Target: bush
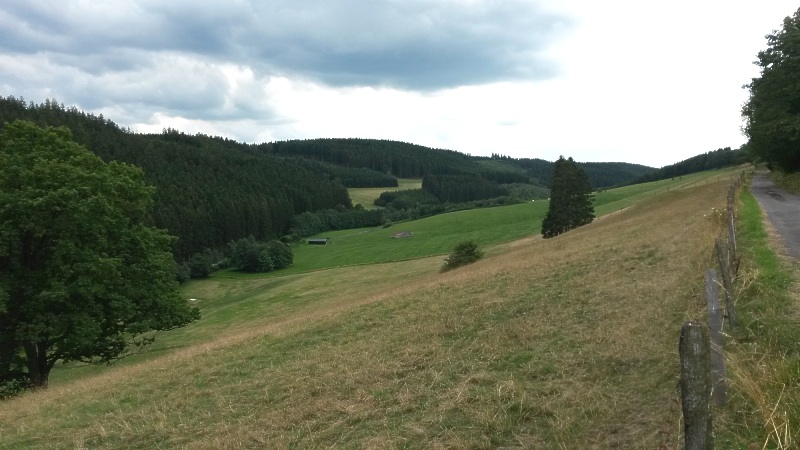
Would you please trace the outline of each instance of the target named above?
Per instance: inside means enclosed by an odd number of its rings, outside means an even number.
[[[441,269],[441,272],[445,272],[474,262],[482,258],[484,253],[478,249],[477,242],[470,240],[457,244],[453,251],[445,260],[445,262]]]
[[[0,378],[0,400],[4,400],[21,394],[30,389],[31,387],[27,374],[23,372],[14,372],[9,374],[2,378]]]
[[[253,235],[233,242],[228,244],[228,253],[232,266],[236,267],[240,271],[253,273],[260,272],[269,272],[287,267],[293,263],[293,252],[289,246],[279,241],[275,240],[265,243],[256,241]]]
[[[272,270],[278,270],[290,266],[293,262],[293,251],[289,246],[279,241],[274,240],[267,243],[265,247],[265,251],[272,260],[273,268]]]

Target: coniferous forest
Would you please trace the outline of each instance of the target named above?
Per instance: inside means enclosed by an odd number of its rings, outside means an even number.
[[[318,139],[285,141],[257,144],[244,144],[225,138],[200,134],[189,135],[170,128],[154,134],[136,133],[121,127],[101,115],[96,116],[51,100],[38,104],[11,97],[0,98],[0,127],[16,119],[26,120],[41,126],[65,126],[71,131],[73,139],[106,161],[114,160],[139,166],[144,172],[147,182],[156,188],[152,218],[153,224],[177,237],[173,247],[177,261],[188,261],[192,255],[207,254],[206,249],[223,249],[230,242],[252,236],[259,241],[267,241],[291,234],[304,236],[329,230],[374,225],[460,209],[520,201],[531,195],[545,196],[552,177],[553,163],[539,159],[517,159],[497,154],[487,157],[475,157],[455,151],[435,149],[403,142],[368,139]],[[421,193],[410,192],[378,203],[388,207],[384,213],[353,208],[347,192],[347,187],[396,187],[398,178],[420,178],[424,180]],[[594,189],[628,184],[653,168],[623,163],[578,163],[586,172]]]
[[[37,105],[26,105],[22,100],[7,98],[0,100],[0,125],[20,118],[44,126],[66,126],[72,131],[73,139],[107,161],[114,160],[133,164],[143,169],[147,182],[156,187],[152,217],[155,225],[178,237],[174,249],[177,259],[184,259],[207,248],[221,248],[232,240],[252,235],[260,241],[280,237],[290,229],[293,217],[303,212],[351,206],[346,188],[337,180],[320,176],[298,161],[266,155],[255,155],[246,145],[222,138],[186,135],[174,130],[166,130],[161,134],[137,134],[120,128],[109,120],[50,102]]]

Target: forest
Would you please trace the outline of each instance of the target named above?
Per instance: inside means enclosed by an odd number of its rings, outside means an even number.
[[[42,104],[26,104],[22,99],[0,98],[0,124],[22,118],[42,126],[67,126],[72,132],[73,139],[107,161],[114,160],[135,165],[143,169],[147,182],[156,187],[152,217],[153,223],[178,238],[174,244],[175,258],[182,260],[207,248],[221,248],[231,241],[251,235],[260,240],[280,237],[290,229],[293,217],[303,212],[351,206],[347,190],[339,181],[312,171],[307,165],[295,160],[264,155],[257,156],[244,145],[227,139],[199,135],[191,136],[170,129],[161,134],[137,134],[120,128],[111,121],[48,101]]]
[[[148,183],[156,187],[151,223],[177,237],[173,245],[176,261],[185,261],[207,249],[223,249],[229,242],[251,236],[260,241],[268,241],[292,234],[304,236],[342,227],[375,225],[453,210],[522,201],[529,197],[546,195],[554,163],[539,159],[517,159],[497,154],[487,157],[472,156],[451,150],[435,149],[403,142],[369,139],[314,139],[245,144],[226,138],[199,134],[191,135],[169,128],[159,133],[143,134],[123,128],[101,115],[97,116],[49,99],[39,104],[11,96],[0,99],[0,127],[19,118],[43,126],[66,126],[71,132],[74,140],[105,160],[129,163],[142,168]],[[408,194],[382,203],[389,206],[384,213],[354,209],[347,192],[347,187],[396,187],[398,178],[422,178],[424,194]],[[594,189],[628,184],[654,169],[626,163],[578,163],[587,173]]]
[[[695,156],[671,165],[669,165],[655,171],[642,175],[635,179],[634,184],[661,180],[690,174],[708,170],[716,169],[738,165],[747,162],[747,156],[742,149],[732,150],[729,146]]]

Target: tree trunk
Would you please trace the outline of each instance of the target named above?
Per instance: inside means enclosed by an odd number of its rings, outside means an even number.
[[[47,350],[49,347],[46,342],[26,342],[23,344],[25,351],[28,374],[31,385],[34,389],[46,389],[48,384],[49,373],[53,365],[47,358]]]

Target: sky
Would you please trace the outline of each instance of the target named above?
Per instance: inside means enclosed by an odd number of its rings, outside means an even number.
[[[313,138],[365,138],[390,139],[477,155],[497,153],[513,157],[555,160],[562,154],[580,161],[627,162],[659,167],[723,147],[737,148],[745,142],[740,111],[749,94],[742,86],[758,75],[757,52],[766,48],[765,37],[798,8],[797,3],[783,0],[676,0],[667,3],[632,0],[219,0],[3,0],[0,4],[0,94],[40,103],[48,98],[96,114],[138,132],[159,132],[167,126],[191,134],[216,135],[250,143]]]

